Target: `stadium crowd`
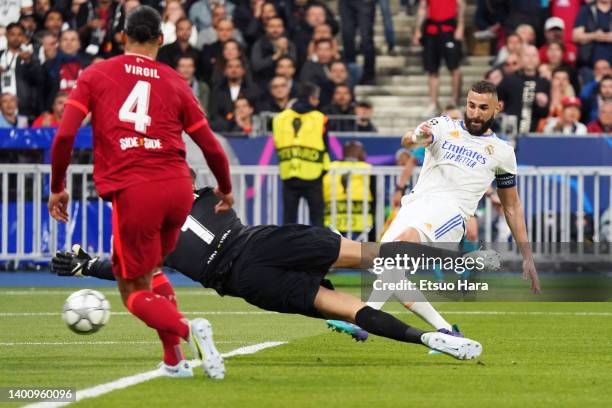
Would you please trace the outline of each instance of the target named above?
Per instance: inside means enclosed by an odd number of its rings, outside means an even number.
[[[208,116],[214,130],[224,133],[257,134],[269,127],[272,115],[285,109],[295,97],[297,84],[309,81],[321,87],[320,110],[330,116],[329,131],[377,131],[372,121],[373,107],[366,101],[356,101],[354,89],[357,84],[376,84],[373,29],[377,3],[382,11],[388,53],[394,56],[396,43],[388,0],[338,0],[336,17],[325,2],[306,0],[7,0],[0,5],[0,127],[56,127],[62,115],[64,101],[84,67],[122,53],[121,32],[126,14],[141,3],[159,9],[163,19],[164,44],[157,58],[176,69],[190,85]],[[493,65],[486,78],[498,85],[500,97],[505,103],[505,114],[517,118],[503,129],[520,133],[536,132],[574,134],[609,133],[612,126],[612,21],[611,0],[559,0],[541,1],[519,0],[478,0],[474,25],[479,30],[472,34],[477,41],[491,41],[495,55]],[[413,43],[424,46],[424,68],[429,74],[431,105],[427,110],[429,117],[440,112],[437,102],[439,65],[443,56],[453,76],[453,103],[460,107],[460,74],[461,44],[465,41],[464,0],[429,2],[402,1],[417,18]],[[449,16],[443,16],[446,4],[457,5]],[[364,66],[356,64],[356,55],[364,54]],[[450,53],[447,39],[456,44]]]

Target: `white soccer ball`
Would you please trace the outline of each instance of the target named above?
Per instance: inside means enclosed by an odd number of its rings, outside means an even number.
[[[78,334],[91,334],[96,332],[104,326],[108,321],[110,317],[110,304],[103,294],[98,291],[89,289],[84,289],[73,293],[68,297],[64,304],[62,315],[64,321],[72,331]]]

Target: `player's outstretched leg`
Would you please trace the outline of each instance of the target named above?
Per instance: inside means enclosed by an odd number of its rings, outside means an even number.
[[[461,360],[477,358],[482,353],[482,346],[476,341],[467,338],[457,337],[441,332],[425,332],[405,324],[391,315],[382,311],[374,309],[366,305],[354,296],[334,291],[321,286],[315,298],[314,306],[325,317],[345,320],[354,323],[370,333],[399,341],[417,344],[421,344]]]

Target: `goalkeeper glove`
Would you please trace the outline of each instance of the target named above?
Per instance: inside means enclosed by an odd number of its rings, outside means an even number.
[[[52,271],[59,276],[74,276],[81,277],[90,275],[90,271],[98,261],[98,258],[93,258],[86,252],[82,249],[80,245],[76,244],[72,246],[72,251],[58,251],[55,257],[52,258]]]

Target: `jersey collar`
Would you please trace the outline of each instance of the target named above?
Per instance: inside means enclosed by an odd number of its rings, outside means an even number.
[[[153,61],[155,60],[149,56],[141,54],[129,52],[125,52],[124,55],[129,56],[134,56],[143,58]]]

